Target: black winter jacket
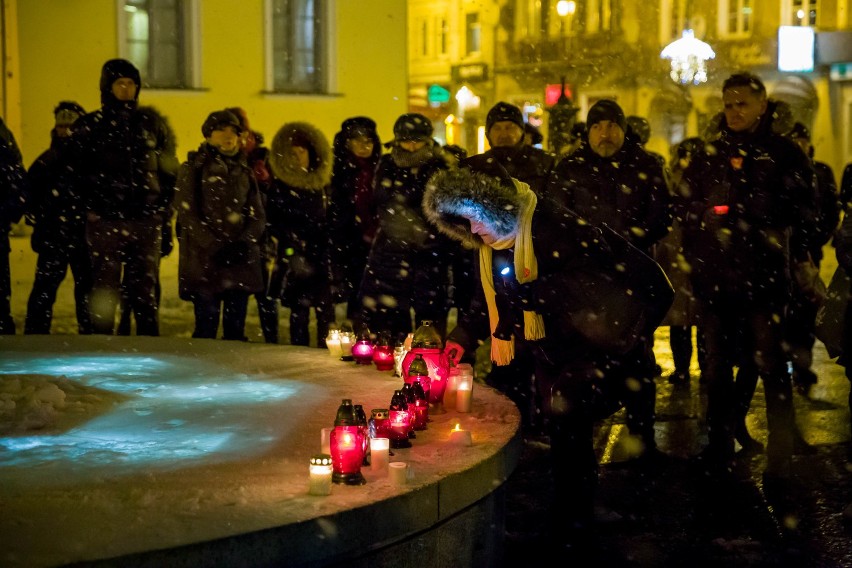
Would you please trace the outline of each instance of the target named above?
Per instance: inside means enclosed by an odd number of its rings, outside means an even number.
[[[109,101],[101,108],[78,119],[74,124],[72,137],[75,154],[73,161],[79,166],[79,190],[86,195],[87,210],[105,219],[144,219],[154,216],[167,217],[174,197],[174,186],[179,165],[176,155],[175,137],[165,118],[151,107],[136,107],[134,103],[124,103]]]
[[[607,225],[644,252],[650,253],[653,245],[666,235],[671,224],[670,199],[666,172],[657,157],[644,150],[632,136],[627,136],[621,148],[611,157],[605,158],[596,154],[585,140],[575,152],[567,156],[556,166],[548,186],[548,194],[554,199],[595,225]]]
[[[708,301],[719,294],[740,296],[763,305],[786,305],[791,291],[790,262],[806,261],[818,222],[815,175],[804,152],[790,139],[772,132],[769,122],[764,122],[755,133],[736,133],[723,127],[717,139],[709,141],[704,150],[694,156],[677,189],[677,213],[684,230],[684,254],[691,267],[691,276],[695,296]]]

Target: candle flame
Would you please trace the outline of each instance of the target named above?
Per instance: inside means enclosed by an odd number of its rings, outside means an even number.
[[[453,431],[461,431],[460,424],[457,423],[454,428]]]

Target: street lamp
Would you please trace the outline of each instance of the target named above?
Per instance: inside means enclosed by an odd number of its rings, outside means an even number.
[[[571,15],[572,17],[576,10],[576,4],[574,0],[559,0],[556,4],[556,9],[557,13],[560,17],[560,37],[564,38],[565,32],[565,17]]]
[[[685,85],[691,83],[697,85],[707,81],[706,61],[715,58],[715,53],[709,44],[695,38],[693,30],[686,29],[681,38],[667,45],[660,54],[661,58],[671,60],[671,69],[670,76],[674,82]]]

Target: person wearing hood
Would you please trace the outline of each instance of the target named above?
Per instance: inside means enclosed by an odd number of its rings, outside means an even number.
[[[246,341],[244,330],[249,296],[263,288],[260,264],[261,250],[260,242],[266,226],[266,220],[262,198],[253,172],[241,150],[240,138],[241,126],[238,118],[229,110],[211,112],[200,128],[205,139],[197,151],[189,152],[187,159],[181,166],[177,184],[177,210],[179,231],[179,291],[181,299],[193,302],[195,318],[194,338],[216,339],[221,321],[224,340]]]
[[[471,157],[467,163],[474,168],[483,168],[488,161],[496,161],[514,178],[528,184],[537,195],[543,196],[546,191],[547,181],[556,164],[556,156],[526,142],[527,125],[520,108],[513,104],[501,101],[492,106],[486,117],[486,136],[491,148],[482,154]],[[525,345],[521,342],[511,365],[504,367],[492,367],[485,381],[511,398],[521,410],[526,433],[533,436],[541,433],[542,427],[541,422],[542,416],[533,378],[533,364],[531,354],[526,351]],[[463,276],[464,285],[455,285],[456,295],[463,299],[456,302],[459,311],[465,311],[473,294],[473,279]],[[471,272],[474,259],[468,255],[471,260],[466,263],[457,263],[456,271],[463,275]]]
[[[439,230],[475,252],[474,276],[476,292],[471,306],[447,337],[444,350],[456,360],[471,360],[480,343],[490,337],[490,358],[497,367],[511,364],[519,342],[525,342],[533,356],[535,371],[550,437],[554,499],[551,526],[555,538],[577,547],[592,538],[598,468],[593,443],[594,422],[614,413],[637,393],[611,369],[612,354],[630,349],[644,335],[652,332],[670,306],[674,292],[658,264],[612,231],[592,225],[556,201],[538,197],[529,185],[513,178],[496,162],[485,163],[462,161],[459,168],[437,173],[430,181],[423,200],[424,214]]]
[[[315,126],[304,122],[291,122],[283,125],[273,138],[270,148],[269,163],[273,177],[267,204],[270,232],[278,240],[278,261],[272,287],[279,290],[282,304],[290,309],[290,344],[304,346],[310,345],[309,323],[311,307],[316,311],[316,346],[323,349],[330,325],[336,320],[330,282],[329,249],[329,235],[327,217],[331,177],[331,153],[327,139]]]
[[[773,131],[776,113],[771,112],[765,86],[759,77],[748,72],[730,75],[722,84],[723,114],[718,132],[691,160],[676,190],[676,211],[684,231],[684,255],[691,268],[691,278],[705,340],[705,370],[708,393],[707,422],[709,443],[695,459],[699,471],[716,476],[728,476],[734,464],[734,441],[739,408],[734,387],[734,367],[754,365],[764,383],[769,434],[764,478],[770,490],[791,476],[794,435],[794,414],[790,376],[787,369],[786,316],[794,279],[804,292],[813,288],[813,276],[817,273],[809,252],[817,224],[815,175],[806,155],[788,138]]]
[[[38,256],[33,286],[28,300],[24,334],[50,334],[53,308],[58,290],[70,267],[73,279],[78,334],[92,334],[92,327],[88,301],[92,280],[89,254],[85,236],[86,212],[83,199],[74,183],[72,164],[69,160],[69,144],[73,123],[86,113],[84,109],[74,101],[61,101],[54,109],[55,126],[51,131],[51,146],[30,165],[27,175],[31,192],[26,215],[27,223],[33,226],[31,246]]]
[[[602,99],[589,108],[586,120],[587,136],[576,151],[559,162],[550,179],[547,192],[556,200],[596,226],[606,225],[648,255],[653,257],[655,244],[667,234],[671,224],[670,199],[667,174],[660,160],[643,149],[638,138],[628,126],[624,112],[614,100]],[[653,352],[653,333],[632,351],[612,363],[622,369],[624,380],[636,384],[643,396],[638,407],[630,408],[628,414],[631,434],[637,437],[635,456],[653,457],[656,451],[654,423],[656,361]]]
[[[358,317],[358,298],[367,258],[377,230],[377,217],[373,188],[377,165],[382,154],[382,146],[373,120],[363,115],[345,119],[333,142],[333,152],[334,160],[331,183],[332,187],[329,208],[330,247],[333,285],[338,300],[347,303],[346,316],[351,321]]]
[[[165,118],[153,108],[138,106],[141,83],[140,73],[132,63],[124,59],[111,59],[103,65],[100,78],[101,108],[82,117],[75,123],[72,135],[73,160],[79,167],[77,182],[87,210],[86,236],[92,261],[93,286],[90,304],[94,333],[113,334],[117,307],[123,290],[135,315],[137,335],[159,335],[157,286],[160,259],[164,249],[164,232],[171,241],[171,209],[178,166],[175,137]]]
[[[453,160],[432,138],[433,127],[428,118],[418,113],[408,113],[400,116],[394,124],[394,140],[390,143],[391,152],[380,157],[374,181],[374,200],[378,223],[375,238],[370,251],[361,286],[359,301],[360,313],[357,323],[377,332],[389,332],[393,338],[413,331],[411,309],[414,311],[415,327],[419,327],[424,320],[429,320],[444,334],[448,312],[449,267],[458,246],[439,233],[424,217],[421,205],[427,181],[436,172],[449,167]]]

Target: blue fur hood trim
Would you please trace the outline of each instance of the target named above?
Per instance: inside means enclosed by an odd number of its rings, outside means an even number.
[[[471,232],[469,219],[473,219],[487,226],[495,235],[505,236],[514,232],[518,223],[518,212],[519,204],[516,190],[500,183],[499,179],[492,176],[465,168],[454,168],[436,173],[428,182],[422,204],[424,214],[442,233],[460,242],[466,247],[476,249],[482,245],[481,238]]]

